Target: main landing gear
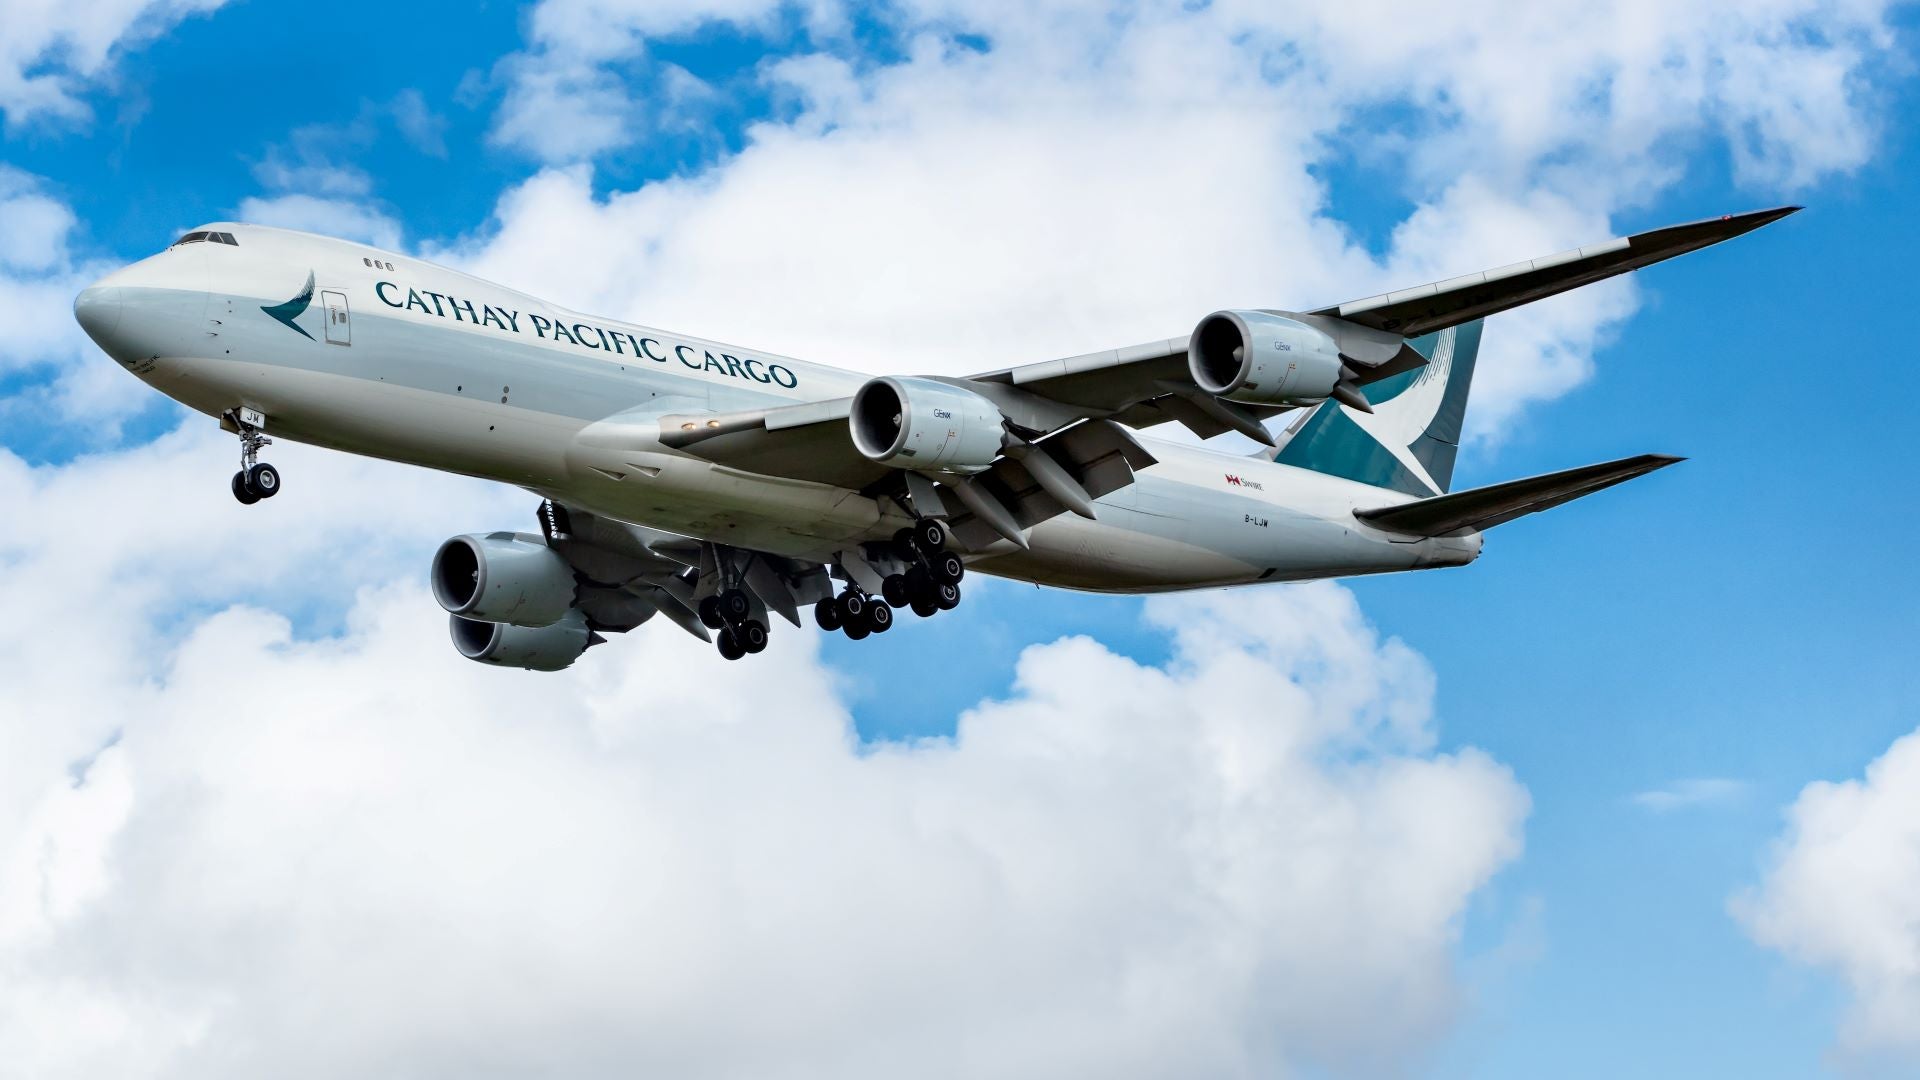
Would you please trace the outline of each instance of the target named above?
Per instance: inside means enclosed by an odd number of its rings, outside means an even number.
[[[250,505],[277,494],[281,487],[281,478],[276,468],[258,460],[259,451],[273,442],[261,432],[265,417],[251,408],[228,411],[225,417],[235,429],[241,441],[241,469],[232,478],[231,489],[235,498],[244,505]]]
[[[718,632],[716,639],[719,652],[725,659],[734,660],[765,650],[768,642],[768,629],[765,623],[753,616],[753,605],[745,591],[736,587],[727,589],[699,601],[697,613],[703,625]]]
[[[854,641],[891,628],[894,608],[908,608],[922,618],[956,607],[962,599],[958,583],[965,574],[965,566],[958,554],[946,549],[947,531],[938,520],[923,519],[894,535],[889,554],[906,569],[882,577],[880,597],[871,596],[852,583],[839,596],[820,601],[815,607],[815,620],[822,630],[843,632]]]
[[[814,611],[816,624],[826,631],[840,630],[851,640],[861,640],[872,634],[887,632],[893,625],[892,607],[885,601],[867,594],[850,584],[838,597],[829,598],[816,603]]]

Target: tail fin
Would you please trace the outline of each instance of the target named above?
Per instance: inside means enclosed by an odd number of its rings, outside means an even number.
[[[1295,422],[1272,460],[1425,498],[1449,491],[1484,320],[1474,320],[1412,340],[1409,344],[1428,359],[1428,364],[1361,388],[1374,411],[1368,415],[1329,399]]]

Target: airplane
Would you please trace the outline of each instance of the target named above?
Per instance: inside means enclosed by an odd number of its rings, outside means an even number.
[[[438,547],[428,576],[459,653],[480,663],[541,671],[565,670],[592,646],[661,615],[735,660],[766,649],[772,614],[858,639],[889,631],[899,610],[927,618],[955,607],[970,572],[1086,592],[1151,593],[1458,566],[1478,558],[1486,530],[1681,461],[1652,453],[1459,492],[1450,487],[1484,319],[1499,312],[1743,235],[1800,209],[1782,207],[1655,230],[1427,285],[1309,310],[1217,310],[1183,336],[954,377],[864,374],[573,311],[441,265],[350,241],[245,223],[212,222],[84,289],[73,307],[84,332],[128,371],[239,437],[241,466],[229,486],[243,505],[278,497],[283,478],[260,454],[276,437],[516,485],[540,497],[538,533],[503,530],[457,535]],[[1204,441],[1234,431],[1264,447],[1252,454],[1141,433],[1170,422]],[[1267,421],[1291,413],[1277,434]]]

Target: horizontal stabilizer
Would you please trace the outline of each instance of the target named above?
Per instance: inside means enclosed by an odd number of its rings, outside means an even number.
[[[1355,510],[1355,516],[1383,530],[1418,536],[1441,536],[1467,529],[1484,530],[1536,511],[1544,510],[1684,460],[1668,455],[1646,454],[1628,458],[1375,509]]]
[[[1792,206],[1734,215],[1655,230],[1444,281],[1358,300],[1314,311],[1314,315],[1333,317],[1411,338],[1441,330],[1656,263],[1736,237],[1784,217],[1800,209]]]

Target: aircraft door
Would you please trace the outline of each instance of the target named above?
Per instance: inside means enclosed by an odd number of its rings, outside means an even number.
[[[345,293],[338,291],[326,290],[321,293],[326,320],[325,331],[326,341],[330,344],[351,346],[348,302]]]

